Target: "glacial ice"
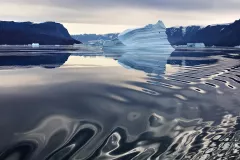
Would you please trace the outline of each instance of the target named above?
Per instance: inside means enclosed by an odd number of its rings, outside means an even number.
[[[166,28],[162,21],[158,21],[155,25],[150,24],[142,28],[138,28],[136,29],[124,31],[123,33],[118,36],[118,38],[124,45],[129,46],[138,46],[145,47],[149,46],[170,45],[170,44],[168,41],[166,32]]]
[[[129,29],[119,34],[117,38],[113,40],[107,41],[103,44],[103,48],[106,49],[112,48],[114,47],[128,49],[138,49],[142,48],[146,49],[162,49],[160,50],[167,49],[174,50],[170,44],[168,40],[166,32],[166,28],[162,21],[158,21],[156,24],[152,24],[146,25],[147,26],[141,28]]]

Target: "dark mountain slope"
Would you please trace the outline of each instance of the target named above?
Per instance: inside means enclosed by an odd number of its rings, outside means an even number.
[[[29,22],[16,22],[0,21],[0,44],[17,45],[22,45],[27,44],[38,43],[42,45],[56,45],[54,44],[63,45],[70,45],[76,43],[81,43],[71,37],[67,30],[62,24],[53,22],[48,22],[37,24],[36,24]]]

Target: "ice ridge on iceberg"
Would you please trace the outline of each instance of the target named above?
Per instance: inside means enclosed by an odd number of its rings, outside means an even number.
[[[145,26],[145,27],[133,29],[129,29],[120,33],[116,39],[111,41],[112,42],[108,41],[104,43],[104,47],[115,47],[116,45],[118,48],[120,43],[121,45],[119,46],[125,46],[125,48],[153,48],[158,49],[156,48],[167,49],[173,49],[168,40],[166,32],[166,28],[163,22],[161,21],[159,21],[155,24],[150,24]]]

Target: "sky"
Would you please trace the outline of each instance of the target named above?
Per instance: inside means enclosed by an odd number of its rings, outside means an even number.
[[[120,32],[126,29],[139,27],[151,23],[155,23],[159,20],[162,20],[167,27],[176,26],[199,25],[204,25],[224,23],[230,23],[240,18],[240,0],[0,0],[0,20],[13,21],[30,21],[38,23],[38,22],[53,21],[61,23],[66,27],[71,34],[95,33],[99,34]]]

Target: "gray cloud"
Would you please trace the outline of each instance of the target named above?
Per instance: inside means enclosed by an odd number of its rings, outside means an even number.
[[[115,7],[113,8],[122,7],[126,7],[151,8],[155,9],[174,10],[207,10],[211,9],[224,10],[228,9],[235,10],[239,10],[240,5],[240,1],[238,0],[43,0],[39,1],[27,0],[1,0],[1,3],[7,2],[11,2],[25,4],[32,4],[37,5],[35,4],[50,5],[56,7],[63,7],[79,9],[90,8],[94,9],[103,8],[107,9],[110,7]]]
[[[43,0],[39,1],[27,0],[1,0],[0,13],[0,19],[6,17],[25,20],[27,19],[35,21],[54,20],[62,22],[75,23],[86,23],[109,24],[123,24],[140,25],[161,18],[166,21],[169,21],[169,25],[174,25],[174,21],[178,22],[181,19],[185,23],[193,23],[197,20],[203,22],[205,18],[205,23],[208,23],[215,19],[219,21],[227,19],[230,21],[237,17],[240,13],[239,9],[240,7],[240,0]],[[11,5],[20,5],[19,8],[11,9]],[[1,7],[5,3],[5,8]]]

